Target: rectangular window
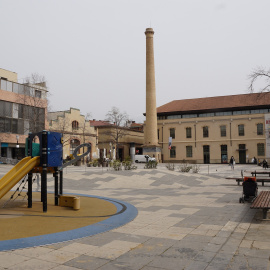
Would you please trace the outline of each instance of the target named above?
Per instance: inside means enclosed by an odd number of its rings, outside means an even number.
[[[226,127],[227,126],[223,125],[221,126],[220,127],[220,133],[221,137],[226,137]]]
[[[238,125],[238,132],[239,136],[244,136],[244,125],[242,124],[240,125]]]
[[[186,130],[186,138],[191,138],[192,137],[191,132],[191,127],[187,127]]]
[[[157,131],[157,136],[159,141],[159,128]]]
[[[192,157],[192,146],[186,146],[186,157]]]
[[[7,82],[7,89],[5,90],[12,92],[12,82],[8,81]]]
[[[227,155],[227,145],[221,145],[221,162],[223,163],[227,163],[228,158]]]
[[[170,158],[176,158],[176,147],[174,146],[172,146],[170,150]]]
[[[257,124],[257,135],[263,135],[263,125],[264,124],[261,123]]]
[[[35,97],[40,98],[41,98],[41,91],[39,90],[35,90]]]
[[[203,129],[203,135],[204,139],[205,137],[209,137],[209,135],[208,126],[204,126]]]
[[[12,123],[11,128],[11,132],[15,134],[19,133],[18,132],[18,120],[16,119],[12,119],[11,125]]]
[[[257,146],[257,155],[260,156],[264,156],[265,154],[265,150],[264,143],[258,143]]]
[[[7,80],[1,79],[1,89],[3,90],[7,90]]]
[[[172,139],[175,139],[175,128],[170,128],[170,137],[172,137]]]

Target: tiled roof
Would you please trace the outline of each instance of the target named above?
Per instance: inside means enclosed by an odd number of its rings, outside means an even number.
[[[233,109],[246,107],[263,106],[270,106],[270,93],[268,92],[266,93],[255,93],[238,95],[210,97],[193,99],[179,100],[175,100],[168,103],[157,108],[157,113],[182,112],[203,111],[207,110],[228,109]]]
[[[93,120],[88,121],[90,122],[90,126],[98,127],[103,126],[111,126],[112,124],[108,121],[104,121],[98,120],[100,121]]]

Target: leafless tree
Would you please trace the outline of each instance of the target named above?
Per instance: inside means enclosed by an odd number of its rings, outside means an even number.
[[[24,86],[23,91],[19,97],[19,103],[24,105],[23,108],[23,118],[29,120],[29,126],[24,126],[24,132],[29,132],[29,131],[34,133],[39,132],[44,129],[45,119],[45,107],[47,107],[47,96],[42,94],[42,89],[46,88],[46,81],[45,77],[37,73],[33,73],[30,77],[25,78],[23,84]]]
[[[48,116],[49,123],[51,126],[49,129],[52,131],[58,132],[62,134],[63,134],[63,146],[69,145],[71,137],[71,132],[67,132],[69,131],[70,124],[69,120],[65,117],[65,113],[64,111],[62,112],[58,112],[56,116],[51,117],[49,113]]]
[[[116,158],[119,159],[118,147],[119,145],[119,139],[120,139],[127,135],[127,131],[126,124],[128,120],[128,115],[124,112],[125,113],[121,113],[119,109],[115,107],[111,107],[113,108],[106,114],[106,121],[108,121],[112,124],[113,124],[110,129],[108,129],[105,133],[105,135],[109,136],[113,144],[114,143],[116,147]]]
[[[83,143],[86,143],[86,136],[89,135],[87,131],[87,125],[90,126],[89,120],[91,116],[90,112],[89,114],[88,112],[85,116],[84,122],[82,126],[83,127],[80,127],[82,133]],[[85,147],[83,147],[83,154],[85,151]],[[85,157],[83,160],[83,164],[85,161]]]
[[[257,92],[269,92],[270,90],[270,69],[268,70],[264,69],[266,68],[259,67],[255,69],[254,70],[248,77],[250,81],[249,87],[248,87],[250,92],[254,92],[256,91],[254,86],[255,82],[262,81],[260,80],[264,81],[263,86],[259,88]]]

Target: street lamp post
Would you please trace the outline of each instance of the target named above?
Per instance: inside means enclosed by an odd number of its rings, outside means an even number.
[[[16,151],[17,159],[18,161],[19,149],[19,145],[18,141],[19,139],[19,135],[16,135],[17,142],[16,147]]]

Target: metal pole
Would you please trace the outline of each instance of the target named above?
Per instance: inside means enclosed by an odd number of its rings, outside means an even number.
[[[58,170],[59,169],[55,168],[55,174],[54,172],[55,182],[55,205],[58,206]]]
[[[63,172],[64,171],[60,170],[60,181],[59,192],[61,196],[63,193]]]
[[[33,175],[31,170],[28,174],[28,208],[32,208],[32,177]]]
[[[43,204],[43,212],[47,212],[47,133],[48,132],[44,131],[42,133],[42,165],[41,184],[41,196]]]

